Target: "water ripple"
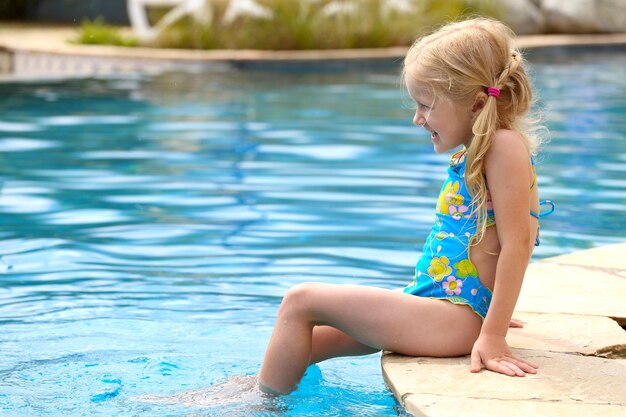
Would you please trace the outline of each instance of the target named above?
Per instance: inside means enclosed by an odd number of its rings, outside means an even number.
[[[33,151],[53,148],[59,146],[57,142],[53,141],[36,139],[26,138],[16,138],[7,137],[0,139],[0,152],[18,152]]]

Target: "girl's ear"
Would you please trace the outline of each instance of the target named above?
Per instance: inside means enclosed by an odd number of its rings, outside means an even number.
[[[486,103],[488,98],[487,94],[483,92],[479,92],[476,96],[474,102],[472,106],[472,113],[475,113],[479,111],[484,107]]]

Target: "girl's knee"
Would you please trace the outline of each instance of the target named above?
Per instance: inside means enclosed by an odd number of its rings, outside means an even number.
[[[301,283],[290,288],[286,293],[282,300],[278,314],[281,315],[299,313],[306,313],[312,310],[315,299],[319,297],[320,288],[325,284],[315,283]]]
[[[297,284],[289,289],[286,293],[283,299],[282,304],[291,305],[299,305],[301,306],[306,304],[314,297],[316,292],[317,292],[322,284],[311,282],[307,282],[305,283]]]

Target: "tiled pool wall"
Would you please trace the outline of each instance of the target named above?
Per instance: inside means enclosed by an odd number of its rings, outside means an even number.
[[[76,77],[107,75],[144,72],[148,73],[175,70],[201,68],[206,67],[206,63],[160,59],[148,59],[141,57],[133,58],[127,57],[88,56],[76,54],[60,54],[30,51],[12,51],[5,49],[0,49],[0,75],[21,77],[40,76],[46,77],[53,76]]]
[[[82,77],[137,73],[160,73],[170,71],[186,71],[197,72],[205,70],[226,71],[236,69],[265,70],[276,72],[286,71],[291,72],[311,71],[314,67],[315,72],[326,72],[343,71],[347,69],[367,70],[371,69],[399,67],[402,59],[395,52],[378,56],[364,56],[354,57],[347,53],[345,57],[300,57],[296,54],[287,58],[269,57],[270,53],[263,57],[267,51],[262,51],[258,57],[241,57],[234,53],[232,57],[208,58],[196,57],[189,59],[180,59],[162,56],[160,50],[154,50],[151,57],[146,57],[144,52],[139,57],[100,54],[66,53],[61,53],[40,51],[11,49],[0,47],[0,78],[63,77]]]
[[[12,68],[12,53],[8,50],[4,48],[0,47],[0,75],[9,74],[13,73]]]

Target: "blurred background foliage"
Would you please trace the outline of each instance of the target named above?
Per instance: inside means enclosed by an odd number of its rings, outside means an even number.
[[[270,9],[273,15],[270,20],[251,16],[240,16],[229,23],[223,18],[228,4],[228,0],[213,0],[212,21],[210,25],[199,23],[191,18],[184,18],[164,31],[153,45],[159,47],[201,49],[249,49],[282,50],[368,48],[410,45],[417,35],[450,20],[469,15],[481,15],[499,18],[496,2],[469,0],[424,0],[414,3],[418,6],[411,11],[399,11],[386,7],[387,0],[361,0],[353,2],[345,2],[346,7],[331,14],[323,12],[330,3],[342,3],[331,0],[259,0],[258,3]],[[359,7],[349,8],[350,3]]]
[[[78,36],[72,41],[75,43],[97,45],[104,45],[125,46],[129,47],[134,46],[139,46],[139,42],[137,38],[130,34],[128,30],[124,31],[117,27],[106,24],[102,18],[98,18],[92,21],[87,19],[83,21]]]
[[[260,4],[272,11],[271,19],[242,14],[233,20],[224,19],[229,0],[212,0],[207,15],[211,19],[202,23],[190,16],[182,18],[162,32],[156,40],[144,46],[208,50],[217,49],[301,50],[312,49],[332,49],[373,48],[411,45],[416,36],[448,21],[471,15],[491,16],[499,19],[500,13],[496,2],[489,0],[424,0],[413,2],[415,6],[411,11],[402,11],[388,7],[387,0],[359,0],[350,2],[333,0],[257,0]],[[83,22],[78,42],[90,44],[98,43],[131,46],[139,44],[133,37],[120,35],[116,28],[97,20]],[[154,22],[167,13],[167,9],[152,8],[149,12],[149,19]]]

